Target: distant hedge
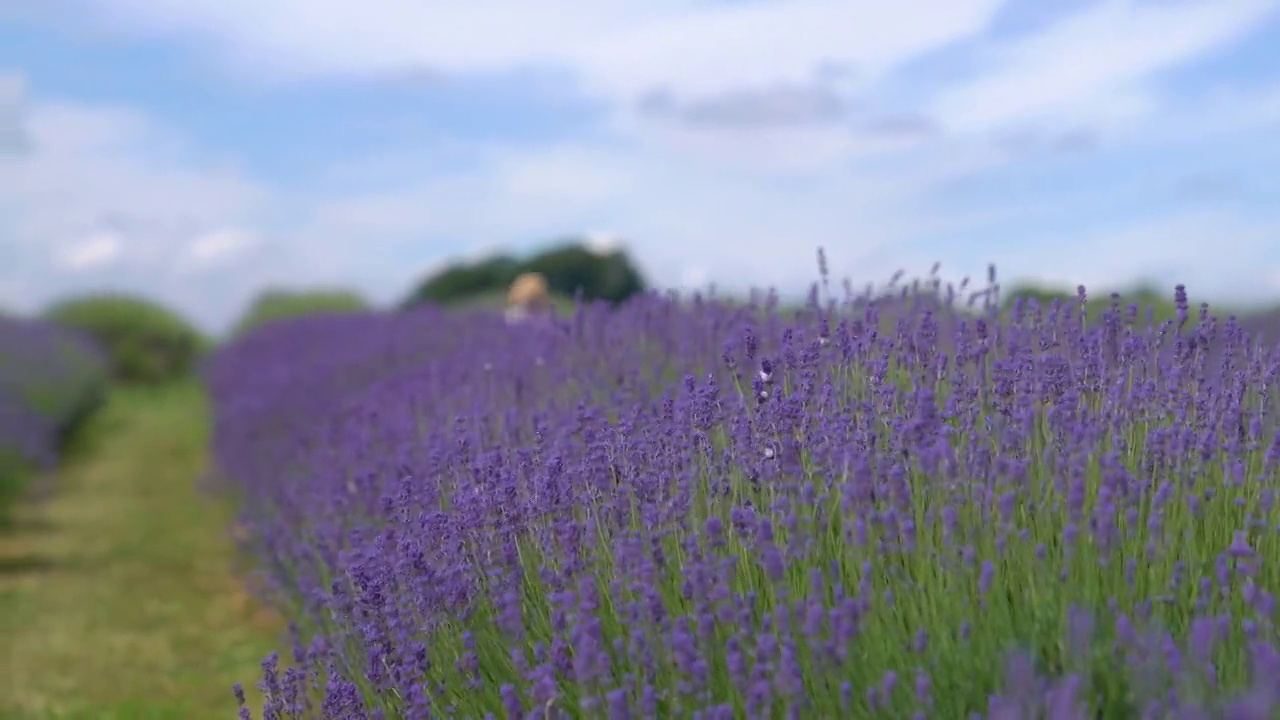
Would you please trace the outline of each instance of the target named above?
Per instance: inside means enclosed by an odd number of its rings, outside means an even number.
[[[49,323],[0,315],[0,526],[7,524],[14,504],[22,493],[31,472],[55,466],[66,441],[103,402],[108,384],[108,360],[94,342],[84,334]]]
[[[281,320],[305,316],[353,313],[370,310],[370,304],[356,292],[336,289],[295,291],[275,289],[261,293],[251,304],[240,321],[234,326],[233,335],[237,336],[262,325]]]
[[[1160,287],[1148,283],[1133,286],[1115,291],[1119,296],[1120,307],[1126,311],[1131,304],[1138,307],[1138,320],[1145,322],[1146,314],[1150,310],[1153,323],[1159,323],[1177,318],[1177,308],[1174,302],[1174,286]],[[1041,307],[1047,309],[1055,299],[1069,305],[1077,303],[1077,296],[1074,289],[1023,284],[1016,285],[1003,295],[1001,305],[1006,312],[1013,307],[1019,299],[1035,300]],[[1096,319],[1113,305],[1112,291],[1088,292],[1086,303],[1086,317]],[[1191,316],[1193,323],[1198,314],[1199,302],[1192,299],[1190,303]],[[1215,314],[1225,318],[1230,313],[1216,307]]]
[[[65,326],[86,332],[98,342],[109,358],[112,378],[122,383],[151,385],[164,383],[190,376],[200,355],[208,346],[208,340],[189,322],[177,314],[149,300],[118,294],[99,294],[72,299],[56,304],[46,311],[45,318]]]

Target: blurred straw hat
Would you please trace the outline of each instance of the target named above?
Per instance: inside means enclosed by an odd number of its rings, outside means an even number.
[[[538,308],[547,306],[550,300],[548,284],[542,273],[528,272],[520,275],[514,280],[509,290],[507,298],[510,305],[515,307]]]

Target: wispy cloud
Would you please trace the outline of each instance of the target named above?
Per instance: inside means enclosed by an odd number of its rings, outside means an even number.
[[[221,265],[233,260],[254,246],[259,239],[251,233],[237,228],[224,228],[198,236],[187,245],[182,265],[186,270],[204,271]]]
[[[676,99],[665,89],[651,91],[639,100],[638,109],[645,114],[709,128],[742,127],[769,127],[805,125],[831,122],[846,116],[848,102],[838,94],[818,84],[806,85],[780,85],[767,88],[756,88],[727,91],[683,102]]]
[[[1042,32],[995,45],[990,51],[987,71],[968,82],[941,92],[931,106],[953,132],[986,132],[1032,121],[1078,124],[1123,125],[1136,122],[1160,108],[1160,74],[1206,55],[1255,30],[1279,8],[1274,0],[1195,0],[1183,2],[1099,2]]]
[[[81,271],[101,268],[109,265],[119,258],[123,249],[123,244],[119,236],[113,233],[106,232],[97,234],[58,249],[54,254],[53,261],[57,267],[72,271]]]

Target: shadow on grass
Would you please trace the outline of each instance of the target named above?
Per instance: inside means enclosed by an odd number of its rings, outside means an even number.
[[[53,522],[44,517],[37,516],[27,517],[21,516],[9,520],[5,523],[0,525],[0,539],[10,539],[20,536],[46,535],[55,531],[57,527]]]
[[[46,556],[34,553],[30,553],[11,557],[0,557],[0,578],[8,579],[19,576],[56,571],[64,568],[65,564]]]

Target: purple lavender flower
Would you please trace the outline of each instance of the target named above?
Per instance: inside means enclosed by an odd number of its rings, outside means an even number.
[[[1000,304],[993,276],[980,315],[946,301],[933,280],[871,295],[783,311],[775,295],[747,304],[643,298],[620,308],[586,307],[546,332],[522,333],[491,314],[438,311],[287,321],[225,347],[210,363],[207,378],[215,409],[214,452],[222,482],[244,500],[240,524],[298,625],[320,642],[295,655],[300,671],[315,679],[314,706],[330,717],[774,717],[1194,717],[1195,709],[1274,712],[1278,701],[1256,687],[1276,663],[1274,560],[1280,553],[1275,454],[1280,396],[1267,390],[1280,375],[1280,356],[1236,324],[1191,318],[1185,288],[1176,291],[1177,324],[1152,325],[1116,297],[1097,306],[1080,287],[1076,302]],[[282,714],[305,706],[272,666],[263,671]]]

